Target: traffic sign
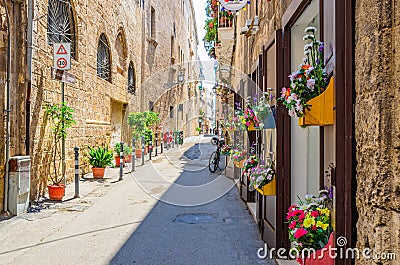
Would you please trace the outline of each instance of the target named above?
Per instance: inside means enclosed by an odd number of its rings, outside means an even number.
[[[53,46],[53,68],[63,70],[67,70],[71,69],[71,44],[69,43],[54,43]]]
[[[76,79],[75,75],[72,74],[67,72],[68,71],[61,70],[54,68],[52,68],[52,79],[55,80],[61,81],[65,83],[71,84],[75,84],[76,83]]]
[[[233,1],[221,0],[219,1],[221,5],[221,6],[227,10],[232,11],[238,11],[245,7],[247,4],[248,0],[235,0]]]

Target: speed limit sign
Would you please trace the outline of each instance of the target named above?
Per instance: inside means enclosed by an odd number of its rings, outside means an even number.
[[[71,44],[69,43],[54,43],[53,46],[53,66],[55,69],[66,70],[70,70],[71,68],[71,48],[70,50]]]

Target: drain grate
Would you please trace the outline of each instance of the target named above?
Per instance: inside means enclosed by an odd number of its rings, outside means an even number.
[[[217,218],[217,214],[196,213],[190,213],[192,214],[186,214],[178,215],[173,222],[179,223],[192,224],[211,223],[215,222]]]

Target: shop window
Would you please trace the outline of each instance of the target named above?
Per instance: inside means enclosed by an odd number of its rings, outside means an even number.
[[[72,6],[69,0],[49,0],[48,3],[47,29],[47,34],[48,42],[51,46],[54,43],[60,43],[62,42],[71,43],[71,54],[74,59],[76,59],[76,42],[75,25],[74,14]]]

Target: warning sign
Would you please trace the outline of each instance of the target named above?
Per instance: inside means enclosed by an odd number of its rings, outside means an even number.
[[[71,47],[70,43],[54,43],[53,46],[53,68],[63,70],[67,70],[71,69],[71,55],[70,51],[71,51],[70,47]]]

